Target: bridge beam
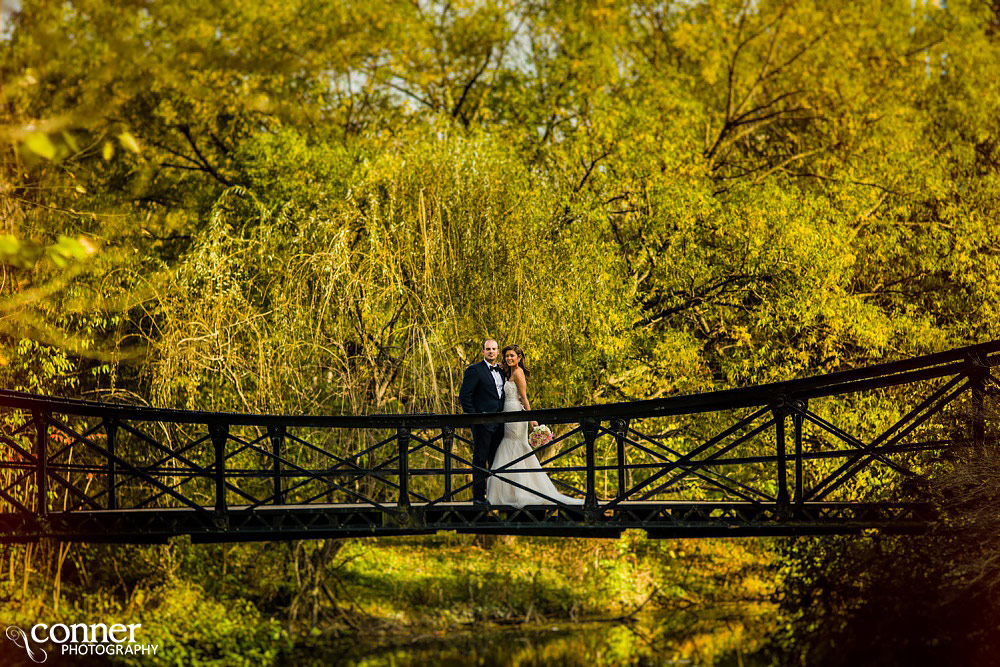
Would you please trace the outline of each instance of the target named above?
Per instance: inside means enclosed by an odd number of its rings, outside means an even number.
[[[980,447],[985,446],[985,423],[984,406],[985,382],[989,374],[989,369],[977,355],[971,355],[970,360],[971,369],[968,373],[971,387],[971,398],[972,439],[975,446]]]
[[[597,437],[599,426],[599,422],[591,418],[583,420],[582,426],[582,430],[585,442],[586,462],[586,493],[584,507],[591,512],[596,511],[597,504],[595,469],[596,464],[595,443]]]
[[[36,511],[39,516],[45,516],[48,512],[47,500],[48,484],[48,453],[47,449],[48,439],[47,413],[34,410],[33,415],[36,433],[35,453],[38,464],[36,471]]]
[[[808,409],[808,401],[796,401],[794,404],[795,411],[793,413],[793,433],[795,453],[795,481],[794,504],[798,509],[803,502],[803,453],[802,449],[803,441],[802,439],[803,431],[804,412]]]
[[[273,457],[272,478],[272,494],[274,498],[274,504],[283,505],[285,501],[282,486],[281,461],[281,452],[286,433],[286,429],[284,425],[269,425],[267,428],[269,440],[271,444]]]
[[[628,421],[623,419],[617,419],[612,422],[612,429],[615,433],[617,454],[617,477],[618,489],[617,496],[620,500],[627,493],[628,483],[626,471],[627,462],[625,444],[628,428]]]
[[[225,485],[225,446],[228,435],[228,424],[216,422],[209,424],[209,433],[213,444],[214,456],[215,512],[220,517],[225,516],[227,509]]]
[[[107,419],[104,424],[105,428],[107,444],[107,463],[106,463],[108,478],[108,509],[113,510],[118,509],[117,477],[116,454],[116,444],[118,425],[115,419]]]
[[[797,514],[789,517],[786,509],[774,504],[693,501],[668,503],[634,502],[591,516],[586,508],[554,508],[550,505],[484,510],[467,502],[428,507],[416,502],[408,513],[387,513],[375,506],[325,504],[313,506],[297,505],[248,507],[230,504],[225,522],[215,521],[196,510],[175,508],[140,511],[50,511],[45,520],[18,513],[0,514],[0,543],[31,542],[44,538],[89,542],[162,543],[179,535],[190,535],[193,542],[221,542],[418,535],[452,530],[462,533],[591,537],[617,537],[623,530],[644,529],[651,538],[764,536],[822,534],[855,534],[870,528],[890,533],[924,533],[936,514],[930,503],[878,503],[806,502]]]
[[[444,450],[444,497],[450,498],[452,494],[453,484],[452,475],[453,462],[452,458],[454,435],[454,430],[450,427],[446,426],[442,428],[442,439]]]
[[[787,409],[783,398],[773,409],[776,431],[777,467],[777,483],[778,487],[777,500],[779,507],[789,507],[789,499],[787,479],[786,430],[786,423]]]
[[[403,511],[409,511],[410,506],[409,491],[409,448],[410,432],[408,428],[400,427],[397,432],[399,489],[398,508]]]

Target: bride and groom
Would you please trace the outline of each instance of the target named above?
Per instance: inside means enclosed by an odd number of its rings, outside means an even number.
[[[506,505],[518,507],[556,503],[581,505],[584,501],[560,494],[541,466],[529,442],[529,422],[473,425],[473,503],[477,505]],[[529,372],[524,363],[524,352],[516,345],[505,346],[500,353],[497,341],[488,338],[482,346],[483,361],[469,366],[465,371],[459,395],[463,411],[468,414],[507,412],[531,410],[527,395],[527,379]],[[488,468],[496,473],[489,475],[484,470]],[[498,353],[502,359],[502,365],[497,364]],[[531,421],[530,426],[537,426],[537,422]]]

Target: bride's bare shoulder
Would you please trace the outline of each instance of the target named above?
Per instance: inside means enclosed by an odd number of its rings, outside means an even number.
[[[525,375],[524,370],[518,367],[513,370],[511,377],[512,380],[519,381],[517,380],[524,381],[525,379]]]

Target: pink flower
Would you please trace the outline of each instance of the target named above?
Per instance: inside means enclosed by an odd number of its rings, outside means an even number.
[[[546,425],[539,425],[533,429],[529,436],[529,442],[532,447],[536,448],[547,444],[553,440],[553,433]]]

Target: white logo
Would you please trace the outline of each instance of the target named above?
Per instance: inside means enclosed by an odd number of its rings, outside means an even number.
[[[51,642],[59,646],[62,655],[155,655],[160,645],[139,645],[135,638],[135,632],[142,624],[112,624],[110,627],[103,623],[89,625],[82,623],[70,625],[59,623],[50,626],[44,623],[31,626],[30,635],[17,626],[7,626],[5,635],[18,646],[25,649],[29,658],[36,663],[46,662],[47,656],[46,650],[32,646],[32,642],[39,645]]]
[[[20,628],[16,626],[8,626],[6,629],[6,636],[10,639],[19,647],[26,649],[28,656],[33,662],[39,663],[44,662],[47,658],[47,653],[42,649],[38,649],[38,654],[33,650],[28,642],[26,633]]]

